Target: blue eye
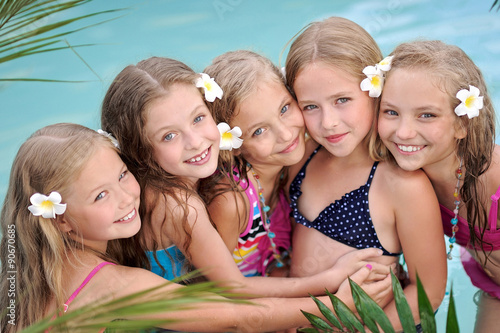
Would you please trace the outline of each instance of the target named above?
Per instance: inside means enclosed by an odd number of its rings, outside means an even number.
[[[129,170],[125,171],[120,175],[119,180],[123,179],[126,175],[127,175],[128,171]]]
[[[263,129],[261,128],[257,129],[253,134],[253,135],[257,136],[262,134],[263,133]]]
[[[103,190],[103,192],[99,193],[97,197],[95,198],[95,202],[96,201],[100,200],[106,196],[106,194]]]
[[[337,101],[338,104],[343,104],[349,101],[349,98],[339,98]]]
[[[396,111],[392,110],[387,110],[383,112],[391,116],[397,116],[398,114]]]
[[[319,108],[315,105],[305,105],[307,106],[303,107],[303,111],[306,111],[315,109]]]
[[[282,114],[283,114],[287,112],[289,108],[289,105],[284,105],[280,112]]]
[[[431,118],[435,117],[435,115],[428,113],[424,113],[426,114],[423,114],[419,117],[424,118]]]
[[[201,121],[204,117],[205,116],[199,116],[194,119],[194,123],[197,123]]]
[[[164,136],[163,140],[166,141],[171,141],[175,136],[176,135],[172,133],[168,133],[168,134]]]

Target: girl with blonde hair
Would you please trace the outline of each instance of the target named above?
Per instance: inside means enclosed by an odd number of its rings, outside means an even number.
[[[116,137],[122,147],[121,154],[132,172],[136,175],[143,190],[141,212],[145,226],[140,235],[142,243],[149,251],[162,251],[168,247],[175,246],[185,255],[193,266],[202,271],[206,278],[232,288],[237,292],[251,295],[288,297],[305,296],[312,294],[324,293],[324,288],[335,291],[348,274],[338,274],[339,268],[334,268],[306,279],[296,279],[252,277],[245,277],[241,274],[224,242],[212,224],[204,202],[198,194],[203,184],[200,180],[213,174],[216,170],[218,162],[220,134],[202,96],[211,101],[222,97],[218,85],[205,74],[197,74],[184,64],[172,59],[153,57],[127,67],[117,76],[107,92],[102,108],[102,127]],[[383,290],[387,284],[387,279],[378,284],[370,285],[372,289]],[[373,269],[385,277],[389,269],[380,265]],[[203,87],[203,93],[197,86]],[[360,269],[365,263],[355,268]]]
[[[139,213],[140,187],[119,156],[117,149],[107,133],[100,134],[83,126],[72,124],[56,124],[41,129],[32,135],[20,148],[13,165],[9,186],[1,214],[2,239],[0,247],[1,255],[0,308],[8,311],[1,314],[0,325],[2,332],[14,332],[27,327],[47,316],[72,311],[85,305],[116,299],[155,287],[165,294],[165,298],[183,286],[173,284],[146,269],[123,266],[123,262],[144,256],[133,247],[128,238],[136,234],[142,225]],[[164,319],[170,321],[163,326],[172,330],[204,332],[239,331],[274,331],[309,323],[298,309],[320,314],[311,298],[280,299],[266,298],[257,299],[251,304],[230,304],[217,295],[203,294],[206,302],[194,303],[187,309],[168,310],[152,315],[145,314],[129,317],[123,313],[115,315],[119,320]],[[358,282],[365,280],[371,272],[364,267],[351,277]],[[336,294],[349,303],[349,285],[345,282]],[[127,246],[112,245],[118,239],[128,242]],[[128,254],[135,251],[129,259]],[[15,311],[9,310],[14,305]]]
[[[422,171],[407,172],[389,163],[378,162],[370,157],[369,140],[375,132],[376,111],[383,82],[383,73],[390,65],[390,59],[384,59],[375,41],[362,27],[345,18],[331,17],[322,21],[309,24],[292,43],[286,59],[286,77],[288,85],[295,95],[304,118],[308,133],[313,140],[307,142],[305,159],[291,172],[294,177],[289,189],[293,217],[297,223],[293,238],[292,276],[305,276],[316,273],[334,264],[343,254],[359,249],[374,247],[383,250],[384,254],[378,261],[387,264],[397,262],[400,254],[404,254],[410,282],[403,288],[417,324],[419,320],[416,281],[417,272],[435,310],[440,304],[444,295],[446,283],[446,261],[437,200],[429,180]],[[394,301],[383,308],[396,330],[401,328]],[[310,261],[316,252],[321,254],[320,260]]]
[[[245,276],[283,275],[287,276],[290,257],[291,227],[289,203],[283,190],[287,180],[288,167],[299,162],[303,156],[305,148],[304,123],[296,102],[286,87],[283,76],[277,67],[268,59],[252,51],[239,50],[225,53],[215,58],[204,71],[215,79],[224,91],[223,97],[207,105],[217,123],[222,122],[241,129],[243,143],[240,148],[229,151],[222,151],[219,163],[219,171],[204,182],[214,184],[199,190],[209,204],[210,215],[239,268]],[[368,255],[376,254],[372,250],[356,253],[354,257],[348,256],[337,267],[346,271],[339,275],[338,283],[342,281],[342,276],[348,275],[362,266]],[[225,174],[232,174],[234,182],[228,182]]]
[[[498,205],[500,194],[500,149],[495,143],[495,112],[481,71],[459,47],[446,44],[440,41],[416,41],[398,45],[392,53],[392,68],[387,74],[378,117],[379,138],[374,143],[374,158],[393,160],[402,168],[409,171],[422,169],[429,178],[437,195],[441,209],[442,225],[450,243],[448,258],[452,259],[452,249],[455,243],[463,246],[461,257],[463,265],[473,284],[480,289],[475,332],[497,332],[497,317],[500,306],[500,239]]]

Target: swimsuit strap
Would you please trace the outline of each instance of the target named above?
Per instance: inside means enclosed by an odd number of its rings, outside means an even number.
[[[93,277],[101,268],[107,265],[116,265],[116,264],[109,262],[102,262],[93,269],[88,275],[83,282],[75,291],[69,298],[64,305],[64,312],[66,312],[69,306],[69,305],[79,293],[81,290]]]
[[[379,163],[377,160],[373,165],[369,175],[368,179],[366,183],[367,186],[370,186],[373,180],[373,177]]]
[[[500,197],[500,188],[499,186],[496,193],[491,196],[492,204],[490,209],[489,218],[490,226],[490,230],[494,231],[496,228],[498,217],[498,201]]]

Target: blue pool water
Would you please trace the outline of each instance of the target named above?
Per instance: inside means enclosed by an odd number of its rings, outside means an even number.
[[[212,58],[226,51],[244,48],[260,52],[278,63],[280,53],[287,41],[308,22],[335,15],[349,18],[367,29],[374,36],[385,56],[400,42],[421,38],[440,39],[463,48],[483,71],[495,105],[500,108],[500,68],[495,61],[500,58],[500,13],[488,11],[493,1],[447,0],[438,1],[426,0],[376,0],[364,1],[342,0],[294,0],[287,1],[241,0],[156,0],[142,1],[122,0],[118,1],[95,1],[78,9],[71,15],[115,8],[129,8],[121,18],[68,36],[67,41],[72,45],[93,43],[98,45],[76,49],[80,55],[93,70],[95,74],[72,52],[64,51],[25,58],[0,65],[0,77],[23,77],[81,81],[86,83],[0,83],[0,200],[5,196],[11,163],[20,144],[35,130],[45,125],[57,122],[75,122],[97,129],[99,125],[99,107],[106,90],[114,76],[125,66],[153,55],[172,57],[183,61],[199,72],[209,64]],[[475,290],[461,268],[459,259],[449,262],[449,286],[453,283],[461,332],[472,332],[476,307],[472,300]],[[440,332],[445,332],[447,297],[437,315]]]

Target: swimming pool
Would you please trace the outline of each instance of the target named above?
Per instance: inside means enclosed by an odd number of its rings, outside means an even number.
[[[500,28],[500,13],[488,11],[493,1],[443,0],[438,2],[429,0],[373,0],[367,1],[339,0],[310,1],[218,0],[201,1],[149,0],[142,1],[123,0],[119,1],[96,1],[78,9],[82,13],[121,7],[130,7],[124,17],[66,37],[70,45],[92,43],[100,44],[76,50],[98,75],[93,74],[77,56],[69,51],[38,55],[0,65],[0,77],[27,77],[82,81],[87,83],[0,83],[0,110],[2,118],[0,125],[0,199],[5,195],[11,164],[18,147],[36,129],[55,122],[74,122],[99,129],[99,107],[106,90],[114,76],[125,66],[153,55],[178,58],[200,72],[216,56],[226,51],[244,48],[260,52],[278,63],[280,53],[286,42],[308,22],[334,15],[349,18],[367,29],[377,41],[386,56],[398,43],[419,38],[438,39],[461,46],[482,70],[490,89],[494,104],[500,107],[500,66],[495,66],[495,60],[500,58],[500,43],[498,39]],[[449,286],[453,284],[460,327],[463,332],[472,332],[475,308],[472,299],[474,291],[458,260],[449,261]],[[444,332],[448,297],[437,315],[440,332]]]

